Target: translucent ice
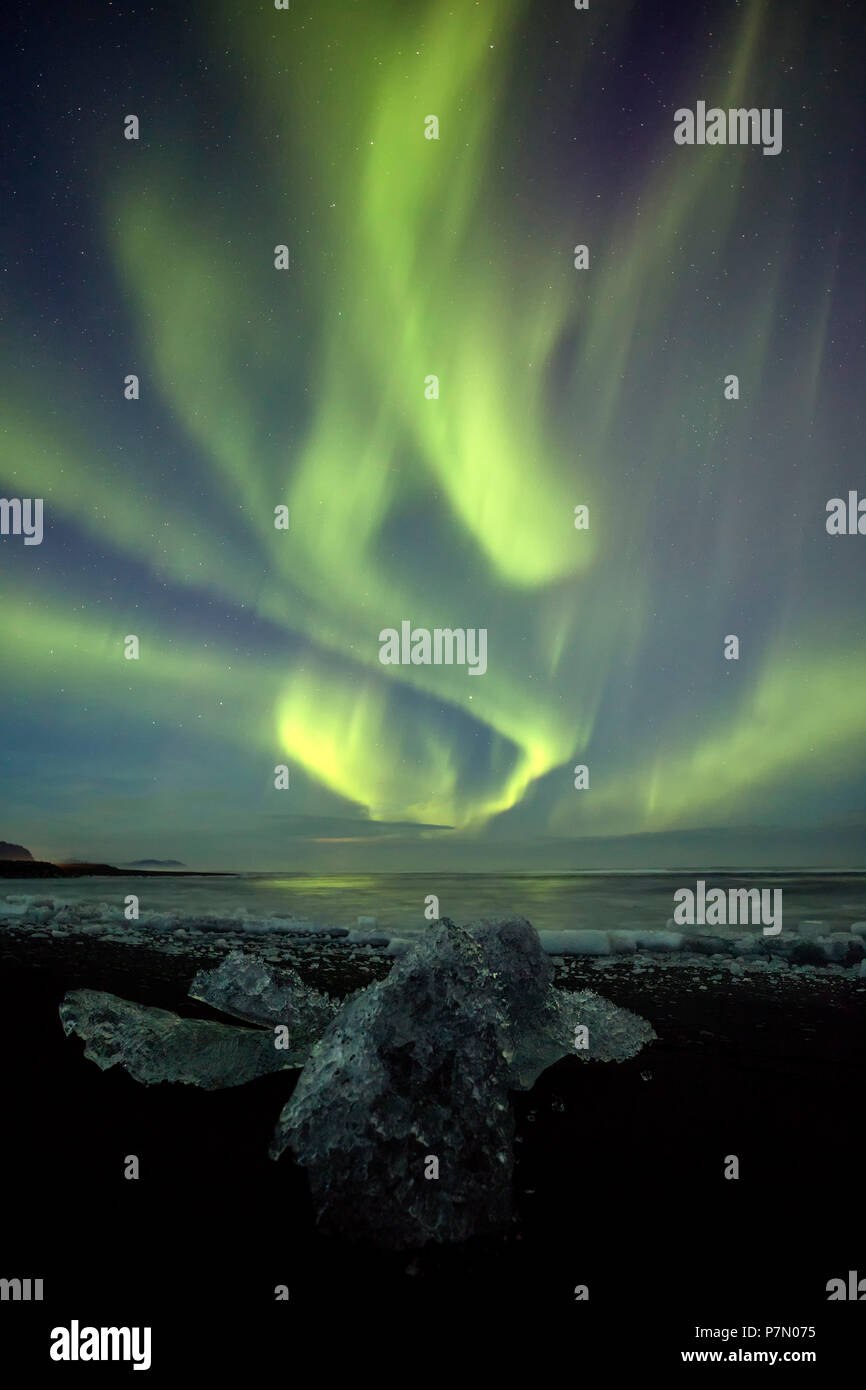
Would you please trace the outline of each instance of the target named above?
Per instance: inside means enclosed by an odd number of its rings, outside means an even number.
[[[108,993],[90,990],[69,991],[59,1009],[65,1034],[75,1033],[86,1042],[84,1055],[104,1070],[119,1064],[143,1085],[171,1081],[213,1090],[240,1085],[265,1074],[302,1066],[309,1050],[291,1045],[287,1050],[275,1047],[275,1033],[201,1020],[182,1018],[172,1012],[135,1003]]]
[[[290,1145],[307,1171],[322,1226],[398,1248],[422,1245],[429,1240],[453,1242],[507,1225],[512,1211],[513,1117],[508,1091],[531,1086],[539,1073],[566,1054],[608,1060],[633,1056],[654,1034],[649,1024],[590,993],[571,995],[551,988],[551,968],[534,929],[522,919],[460,928],[445,920],[423,936],[382,981],[368,987],[345,1006],[313,1050],[293,1096],[281,1114],[270,1153],[276,1158]],[[588,1027],[588,1048],[576,1050],[577,1024]]]
[[[270,1072],[304,1066],[295,1093],[280,1116],[270,1153],[277,1158],[289,1144],[307,1170],[321,1224],[344,1235],[366,1237],[392,1248],[416,1247],[430,1240],[455,1243],[479,1232],[500,1230],[511,1221],[514,1121],[509,1092],[531,1087],[541,1072],[567,1054],[580,1060],[619,1061],[633,1056],[655,1035],[649,1023],[586,990],[574,995],[552,987],[552,967],[533,928],[523,919],[458,927],[445,920],[429,930],[394,964],[387,978],[351,996],[341,1007],[304,984],[295,973],[236,952],[212,970],[199,972],[189,990],[194,997],[257,1026],[249,1028],[183,1017],[91,990],[68,993],[60,1009],[64,1029],[85,1039],[85,1054],[103,1069],[119,1064],[140,1082],[176,1081],[212,1089],[237,1085]],[[277,1047],[275,1031],[285,1024],[290,1048]]]
[[[275,967],[239,951],[233,951],[216,968],[199,972],[194,978],[189,990],[190,996],[234,1017],[263,1026],[286,1024],[292,1043],[307,1050],[319,1038],[341,1005],[305,984],[294,970]]]

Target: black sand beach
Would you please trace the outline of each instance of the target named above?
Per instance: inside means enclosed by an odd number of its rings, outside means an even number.
[[[3,933],[0,981],[5,1107],[3,1167],[9,1194],[4,1246],[7,1269],[37,1274],[95,1323],[110,1322],[115,1306],[135,1306],[170,1352],[173,1369],[243,1365],[253,1331],[260,1365],[278,1364],[285,1337],[320,1347],[331,1326],[361,1325],[380,1336],[384,1322],[437,1326],[470,1317],[487,1323],[492,1341],[506,1347],[515,1316],[538,1336],[571,1339],[615,1369],[657,1364],[664,1348],[672,1367],[695,1343],[694,1326],[815,1326],[821,1368],[842,1363],[863,1322],[860,1305],[826,1302],[826,1281],[865,1265],[861,1178],[866,1150],[859,1113],[866,1065],[862,1012],[866,981],[842,976],[747,977],[712,983],[705,972],[622,961],[602,971],[584,958],[558,962],[559,985],[591,988],[650,1019],[659,1038],[632,1061],[607,1066],[565,1059],[542,1076],[530,1093],[516,1094],[518,1216],[510,1237],[395,1256],[317,1236],[304,1172],[287,1157],[274,1164],[266,1155],[273,1124],[294,1083],[286,1073],[213,1094],[177,1085],[141,1086],[117,1068],[101,1073],[62,1032],[56,1010],[67,988],[93,987],[192,1016],[219,1017],[185,995],[202,957],[114,946],[104,940],[31,941],[25,931]],[[317,941],[290,961],[309,983],[338,995],[385,974],[392,962],[370,951]],[[25,1338],[32,1319],[51,1321],[47,1302],[19,1309],[11,1333]],[[739,1155],[740,1181],[723,1180],[724,1158]],[[123,1180],[127,1154],[140,1157],[140,1181]],[[289,1287],[289,1303],[273,1300],[280,1283]],[[574,1300],[580,1284],[589,1285],[589,1304]],[[195,1329],[211,1328],[205,1345]]]

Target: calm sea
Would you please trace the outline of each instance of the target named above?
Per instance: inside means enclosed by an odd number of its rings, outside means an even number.
[[[180,922],[202,917],[227,917],[252,921],[285,916],[353,928],[359,916],[375,917],[382,930],[408,936],[425,928],[425,899],[436,894],[440,916],[463,922],[482,917],[524,915],[539,929],[619,928],[664,929],[673,912],[675,890],[694,886],[699,876],[710,886],[782,888],[784,927],[794,929],[802,919],[824,920],[833,931],[866,919],[866,872],[717,872],[698,875],[692,870],[663,872],[539,874],[357,874],[323,877],[299,874],[261,874],[222,878],[186,876],[147,879],[142,877],[27,880],[7,880],[0,883],[0,917],[21,912],[22,899],[92,904],[97,921],[103,904],[114,912],[129,892],[139,896],[142,924],[153,913],[176,915]]]

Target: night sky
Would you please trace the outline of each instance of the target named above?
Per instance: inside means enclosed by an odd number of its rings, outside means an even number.
[[[516,869],[805,864],[864,866],[866,815],[866,536],[827,534],[827,501],[866,487],[863,463],[865,24],[862,5],[781,0],[593,0],[587,13],[565,0],[292,0],[289,12],[264,3],[24,6],[4,21],[0,497],[45,499],[43,544],[0,538],[1,835],[44,858],[174,858],[201,869]],[[783,147],[676,145],[674,112],[697,105],[782,109]],[[380,631],[407,620],[416,628],[486,628],[488,667],[380,664]],[[124,659],[126,635],[139,636],[140,660]],[[127,375],[140,377],[140,400],[124,399]],[[574,765],[589,767],[589,788],[574,789]],[[140,139],[123,138],[127,115],[139,117]],[[289,766],[289,789],[274,788],[276,765]],[[289,247],[289,269],[275,269],[275,246]],[[588,506],[589,529],[575,529],[575,506]],[[730,634],[739,636],[740,660],[724,659]],[[728,375],[739,376],[739,400],[724,398]],[[575,269],[575,246],[589,247],[589,268]]]

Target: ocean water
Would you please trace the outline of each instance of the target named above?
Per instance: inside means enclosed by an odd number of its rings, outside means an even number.
[[[295,874],[256,874],[217,878],[189,876],[3,880],[0,884],[0,920],[14,921],[29,905],[43,901],[87,906],[94,921],[115,916],[129,893],[140,899],[140,926],[152,918],[175,918],[178,926],[224,918],[250,926],[277,925],[280,918],[353,928],[359,916],[375,917],[381,931],[409,938],[426,928],[425,901],[430,894],[438,896],[439,915],[461,923],[482,917],[525,916],[540,930],[612,930],[624,928],[663,932],[674,911],[674,892],[685,887],[694,890],[699,876],[711,887],[782,888],[783,927],[795,931],[803,920],[825,921],[828,931],[849,929],[854,922],[866,920],[866,872],[707,872],[659,870],[655,872],[542,874],[357,874],[330,876]]]

